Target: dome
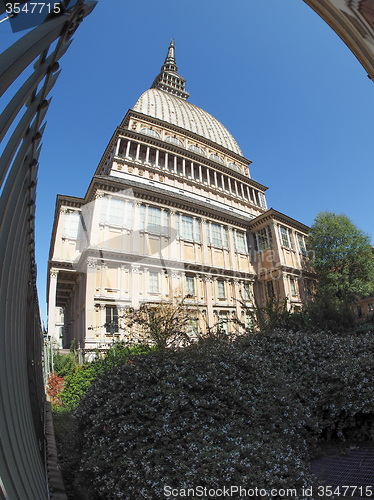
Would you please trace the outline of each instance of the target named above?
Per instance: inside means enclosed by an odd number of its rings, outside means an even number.
[[[190,103],[185,100],[170,93],[156,88],[151,88],[142,94],[135,105],[133,110],[169,123],[199,135],[233,152],[242,156],[242,152],[234,138],[220,122],[207,112],[197,106]]]

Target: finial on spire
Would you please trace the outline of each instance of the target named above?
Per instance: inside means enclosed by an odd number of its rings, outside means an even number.
[[[186,80],[181,77],[178,73],[178,70],[175,59],[175,48],[174,39],[172,39],[169,46],[167,55],[164,63],[159,74],[154,81],[151,88],[156,88],[185,99],[189,98],[189,93],[185,91],[185,84]]]

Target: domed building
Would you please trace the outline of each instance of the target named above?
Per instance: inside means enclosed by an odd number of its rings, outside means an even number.
[[[280,300],[287,299],[289,309],[298,309],[307,299],[307,280],[314,276],[307,271],[306,237],[310,228],[277,211],[267,208],[265,195],[266,187],[251,178],[249,170],[250,161],[244,158],[238,144],[228,130],[209,113],[189,102],[184,80],[178,73],[172,40],[165,62],[150,89],[143,93],[115,131],[97,168],[84,198],[58,195],[50,249],[48,285],[48,332],[58,345],[68,347],[74,338],[85,349],[107,346],[115,339],[126,339],[129,333],[121,319],[128,307],[137,308],[144,302],[163,302],[188,296],[191,309],[191,332],[220,324],[224,330],[237,329],[236,317],[245,325],[250,321],[249,312],[255,303],[264,304],[269,296],[273,296]]]

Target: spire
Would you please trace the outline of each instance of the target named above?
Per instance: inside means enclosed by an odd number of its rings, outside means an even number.
[[[185,91],[185,84],[186,80],[179,75],[177,66],[175,60],[175,50],[174,39],[172,39],[170,44],[166,58],[161,70],[160,74],[157,76],[152,85],[151,88],[156,88],[177,96],[183,99],[187,99],[189,97],[189,93]]]

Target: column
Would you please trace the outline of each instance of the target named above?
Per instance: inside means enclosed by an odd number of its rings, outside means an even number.
[[[149,164],[150,148],[148,145],[146,151],[146,156],[145,163],[148,164]]]
[[[234,181],[235,187],[235,191],[237,196],[239,196],[238,188],[238,184],[236,178]]]
[[[207,174],[207,183],[209,187],[210,185],[210,169],[208,168],[206,168]]]
[[[106,328],[105,326],[106,320],[105,304],[100,304],[100,327],[99,325],[100,333],[100,342],[103,343],[105,342]]]
[[[182,163],[182,173],[183,177],[186,177],[186,162],[185,158],[183,158]]]
[[[176,175],[177,173],[177,160],[178,160],[177,156],[174,156],[173,166],[174,166],[173,170]]]
[[[159,167],[159,151],[160,150],[156,149],[155,160],[155,166],[158,167]]]
[[[214,183],[216,188],[218,188],[217,173],[214,169]]]
[[[240,320],[241,318],[241,303],[240,288],[240,284],[238,280],[234,278],[233,283],[234,295],[236,314],[238,319]]]
[[[191,177],[194,181],[195,179],[194,164],[195,163],[191,162]]]
[[[118,156],[120,146],[121,138],[118,138],[115,150],[115,156]]]
[[[222,189],[225,190],[225,187],[224,176],[225,175],[221,174],[221,181]]]
[[[229,190],[230,194],[232,194],[232,189],[231,180],[229,176],[228,178],[228,182]]]
[[[50,271],[49,289],[48,306],[48,334],[50,337],[52,342],[57,344],[60,347],[58,336],[58,332],[56,332],[56,302],[57,286],[58,270],[52,269]]]
[[[169,230],[170,237],[169,250],[169,258],[174,259],[177,255],[177,236],[176,223],[175,218],[179,216],[175,211],[171,210],[170,209],[169,225],[170,223]]]
[[[228,241],[230,258],[231,268],[233,270],[237,270],[237,264],[235,250],[234,239],[232,227],[228,227]]]
[[[139,307],[139,277],[140,279],[139,272],[139,265],[136,265],[132,264],[131,267],[131,286],[130,290],[131,302],[131,306],[136,309],[140,308]]]
[[[202,174],[202,167],[200,163],[199,168],[199,182],[202,182],[203,177]]]
[[[131,142],[132,141],[128,140],[126,150],[126,158],[128,158],[129,157]]]
[[[166,151],[165,156],[165,163],[164,167],[167,171],[168,169],[168,154]]]
[[[137,146],[136,152],[136,156],[135,161],[137,162],[139,161],[140,151],[140,145],[141,147],[140,142]]]
[[[247,193],[248,197],[248,199],[250,202],[252,198],[251,197],[250,191],[248,186],[246,186]]]
[[[243,184],[241,182],[240,184],[242,196],[243,199],[245,199],[244,192]]]
[[[209,254],[208,241],[207,232],[209,229],[207,226],[207,220],[205,219],[201,219],[201,226],[202,246],[202,258],[203,264],[208,264],[209,262]]]
[[[213,283],[212,282],[212,276],[210,275],[206,275],[205,277],[204,275],[204,280],[206,292],[205,291],[207,310],[207,322],[209,327],[212,328],[214,325],[213,305],[212,290]]]
[[[131,244],[132,242],[132,247],[131,249],[132,253],[139,254],[140,252],[140,205],[142,205],[138,202],[134,202],[134,219],[133,226],[132,239]]]

